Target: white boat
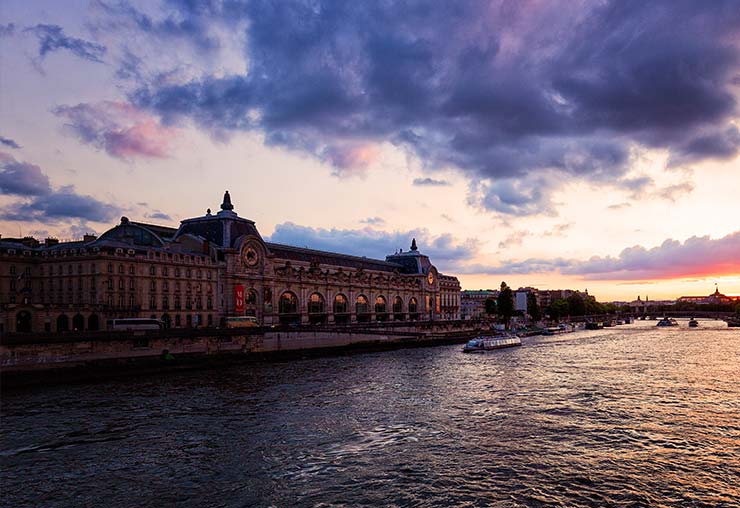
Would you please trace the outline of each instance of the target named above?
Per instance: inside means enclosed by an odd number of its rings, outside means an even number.
[[[678,322],[675,319],[664,317],[657,324],[657,326],[661,327],[678,326]]]
[[[510,347],[521,346],[521,339],[515,335],[507,335],[505,336],[480,336],[467,342],[462,351],[465,353],[481,353],[486,351]]]

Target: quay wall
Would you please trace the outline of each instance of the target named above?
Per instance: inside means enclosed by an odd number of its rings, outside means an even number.
[[[114,373],[143,366],[156,370],[173,366],[190,366],[221,361],[233,362],[292,356],[346,349],[373,350],[461,342],[478,332],[475,328],[440,326],[420,330],[411,328],[365,329],[230,330],[226,329],[154,332],[99,332],[76,335],[59,335],[28,337],[19,336],[3,337],[0,341],[0,369],[5,382],[24,377],[23,385],[37,374],[53,371],[95,371],[99,374],[108,371]],[[173,356],[165,359],[165,351]]]

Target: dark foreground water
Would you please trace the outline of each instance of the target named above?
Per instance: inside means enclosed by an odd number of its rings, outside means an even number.
[[[195,506],[677,506],[740,506],[740,329],[718,329],[723,323],[703,321],[700,329],[688,329],[684,320],[680,329],[656,329],[652,321],[598,331],[526,339],[523,347],[475,355],[460,354],[460,345],[233,367],[217,371],[190,372],[81,385],[29,389],[5,394],[2,401],[2,434],[0,440],[0,502],[3,506],[128,507]]]

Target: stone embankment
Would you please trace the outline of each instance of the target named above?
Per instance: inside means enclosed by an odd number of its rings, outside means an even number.
[[[253,328],[233,329],[176,329],[148,332],[86,332],[59,334],[7,334],[0,338],[0,365],[4,385],[50,382],[59,379],[94,377],[135,372],[179,369],[276,358],[300,357],[354,350],[377,350],[463,342],[479,332],[477,325],[467,322],[448,322],[377,326]]]

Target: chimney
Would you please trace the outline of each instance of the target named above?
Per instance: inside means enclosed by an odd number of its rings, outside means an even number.
[[[94,234],[90,234],[86,233],[83,237],[83,241],[84,243],[88,243],[96,240],[97,238],[98,237]]]
[[[46,247],[50,247],[58,244],[59,242],[59,240],[55,238],[46,238],[44,244]]]

